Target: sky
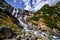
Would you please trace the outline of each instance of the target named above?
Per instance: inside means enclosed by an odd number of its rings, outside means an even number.
[[[11,5],[16,8],[19,8],[23,10],[34,11],[35,12],[42,8],[45,4],[49,4],[47,5],[52,6],[55,4],[59,1],[60,1],[60,0],[4,0]]]

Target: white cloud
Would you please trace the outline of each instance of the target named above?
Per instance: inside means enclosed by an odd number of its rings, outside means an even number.
[[[35,4],[35,0],[33,0],[32,3],[33,4]]]
[[[15,6],[15,8],[17,4],[20,4],[24,5],[25,6],[24,9],[27,10],[32,11],[36,11],[40,9],[46,4],[50,5],[48,6],[53,6],[55,4],[59,1],[60,1],[60,0],[33,0],[31,1],[33,2],[29,2],[32,0],[13,0],[14,1],[13,4],[15,1],[15,5],[10,3],[10,4]],[[19,7],[18,5],[17,9]],[[11,0],[9,0],[9,1],[10,1]],[[22,4],[22,3],[23,3],[24,4]],[[31,5],[32,5],[32,6],[31,7]]]
[[[12,0],[15,2],[16,2],[16,0]]]
[[[32,11],[32,7],[30,5],[30,0],[23,0],[25,7],[24,9],[27,10]]]
[[[25,6],[25,8],[23,9],[31,11],[36,11],[40,9],[46,4],[48,4],[50,6],[54,5],[58,0],[33,0],[31,1],[33,2],[31,2],[33,6],[32,8],[30,2],[31,0],[25,0],[20,0],[20,3],[23,1],[23,2]],[[16,0],[13,1],[16,2]],[[60,0],[59,0],[59,1],[60,1]]]
[[[29,0],[21,0],[25,3]]]
[[[53,0],[49,0],[49,4],[48,2],[49,6],[53,6],[59,1],[60,1],[60,0]]]
[[[33,4],[34,4],[32,8],[30,5],[30,0],[23,0],[24,4],[25,4],[25,8],[23,9],[31,11],[36,11],[42,8],[43,5],[47,4],[47,1],[41,0],[33,0],[32,3]],[[36,1],[36,2],[35,3],[35,1]]]
[[[23,9],[27,10],[32,11],[32,7],[28,5]]]
[[[59,1],[60,1],[60,0],[36,0],[35,6],[34,4],[33,7],[34,5],[33,11],[37,11],[42,8],[45,4],[49,4],[47,5],[51,6],[55,4]]]
[[[34,6],[34,11],[36,11],[42,8],[44,5],[48,3],[48,1],[46,1],[38,0],[36,4]]]
[[[39,5],[35,6],[34,11],[36,11],[42,8],[46,3],[40,3]]]
[[[37,6],[40,2],[41,3],[42,0],[38,0],[36,1],[37,3],[36,2]]]
[[[22,2],[23,1],[19,0],[20,5]]]

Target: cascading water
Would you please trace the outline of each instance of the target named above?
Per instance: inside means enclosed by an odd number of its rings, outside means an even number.
[[[14,15],[15,11],[15,9],[13,9],[12,15]]]
[[[22,12],[18,18],[17,16],[19,15],[17,15],[19,11],[17,10],[19,9],[14,9],[12,13],[12,15],[16,17],[18,19],[20,27],[21,26],[22,26],[24,31],[26,32],[30,32],[36,35],[38,34],[40,34],[44,36],[41,30],[40,33],[38,32],[40,31],[30,30],[28,28],[29,25],[24,23],[22,20],[22,18],[23,20],[26,15],[25,14],[23,18],[23,16],[22,14],[21,16]],[[30,14],[30,13],[29,12],[29,14]],[[26,19],[26,18],[25,17],[25,19]]]
[[[35,30],[30,30],[28,28],[30,26],[28,24],[25,24],[23,21],[25,20],[21,20],[24,19],[24,18],[26,15],[23,15],[22,13],[20,14],[18,18],[18,13],[19,13],[19,10],[18,9],[14,9],[12,13],[13,16],[15,16],[18,20],[19,21],[19,24],[21,26],[24,28],[22,30],[24,30],[25,32],[29,32],[35,34],[35,35],[41,35],[43,39],[43,37],[46,37],[48,35],[45,32],[42,32],[41,30],[37,30],[36,32]],[[56,36],[52,36],[51,40],[57,40],[57,39],[60,40],[59,37]],[[27,19],[25,18],[25,19]],[[29,13],[30,14],[30,13]],[[22,14],[22,15],[21,14]]]
[[[14,16],[18,19],[20,26],[22,26],[24,30],[28,31],[27,30],[29,29],[27,27],[29,26],[23,22],[22,19],[24,18],[23,15],[20,15],[20,17],[17,18],[18,15],[17,16],[18,12],[18,9],[14,9],[12,13],[13,17]]]

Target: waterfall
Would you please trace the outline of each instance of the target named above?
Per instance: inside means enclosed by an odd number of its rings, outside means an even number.
[[[24,23],[21,19],[24,17],[20,16],[20,18],[18,18],[20,24],[23,28],[23,30],[27,32],[28,31],[32,31],[28,29],[28,25]]]
[[[13,14],[16,18],[17,17],[18,11],[19,10],[14,8],[13,13],[12,11],[12,16]]]
[[[15,12],[15,8],[14,7],[12,14],[13,16]]]
[[[19,15],[21,16],[18,18],[17,17],[18,15],[19,10],[14,8],[13,13],[12,11],[12,15],[16,17],[18,20],[19,21],[19,25],[23,27],[24,30],[27,30],[27,26],[29,26],[23,22],[22,19],[24,18],[23,15]]]
[[[21,15],[18,19],[20,24],[22,27],[26,27],[27,26],[24,22],[23,24],[23,21],[21,21],[22,17]]]
[[[23,29],[22,30],[26,32],[29,32],[36,35],[41,35],[42,38],[47,36],[47,33],[40,31],[42,30],[36,30],[38,31],[31,29],[33,30],[30,30],[28,29],[29,25],[24,23],[23,21],[26,20],[26,16],[28,15],[23,15],[22,13],[18,14],[19,12],[19,10],[14,8],[12,14],[12,15],[16,17],[19,22],[19,25],[23,27]],[[59,39],[60,40],[59,37],[55,36],[53,36],[52,35],[51,40],[55,40]],[[31,14],[29,13],[28,13],[29,15]],[[20,17],[17,17],[18,16]]]
[[[16,11],[16,13],[15,17],[17,17],[18,12],[18,8]]]
[[[38,32],[33,30],[29,30],[28,27],[29,25],[24,23],[23,21],[26,20],[26,16],[28,15],[23,15],[22,13],[18,15],[20,16],[18,17],[17,18],[19,11],[19,10],[14,8],[12,14],[14,16],[18,19],[20,27],[21,26],[22,26],[24,31],[27,32],[31,32],[37,35],[38,33]],[[30,16],[30,13],[29,14]],[[21,16],[21,14],[22,14],[22,15]]]

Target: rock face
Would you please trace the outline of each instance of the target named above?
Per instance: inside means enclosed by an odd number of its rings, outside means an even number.
[[[34,23],[38,25],[41,29],[42,30],[47,30],[47,26],[45,25],[44,20],[45,19],[41,18],[37,21],[31,21]]]
[[[8,14],[10,13],[4,10],[0,9],[0,28],[1,26],[6,26],[12,28],[13,31],[15,31],[16,33],[21,34],[19,33],[21,30],[16,23],[17,23],[13,16],[9,16]],[[11,17],[13,17],[13,19]],[[15,21],[13,22],[13,20]],[[16,22],[15,24],[14,22]]]
[[[22,10],[18,9],[17,9],[13,7],[7,3],[6,4],[5,0],[1,1],[3,0],[0,0],[0,4],[1,2],[0,7],[0,8],[5,11],[5,10],[9,12],[10,13],[6,13],[15,21],[12,21],[22,28],[24,27],[21,27],[21,23],[19,22],[20,20],[21,15],[23,14],[24,14]],[[24,16],[25,15],[23,15],[23,16]]]
[[[0,4],[1,6],[0,5],[1,9],[6,10],[11,13],[8,15],[13,16],[11,18],[15,20],[12,22],[16,23],[19,27],[20,25],[20,28],[23,28],[28,25],[25,24],[26,22],[27,17],[25,16],[30,16],[30,12],[26,10],[17,9],[13,7],[7,3],[6,4],[5,0],[1,1],[3,0],[0,1],[2,3]],[[2,7],[3,6],[5,7]],[[16,21],[17,22],[15,22],[15,21]]]
[[[13,9],[15,8],[13,7],[12,6],[5,2],[5,0],[0,0],[0,8],[5,9],[11,12],[12,10]]]
[[[4,26],[0,28],[0,37],[1,39],[8,38],[12,38],[13,36],[17,36],[12,30],[12,29]]]

